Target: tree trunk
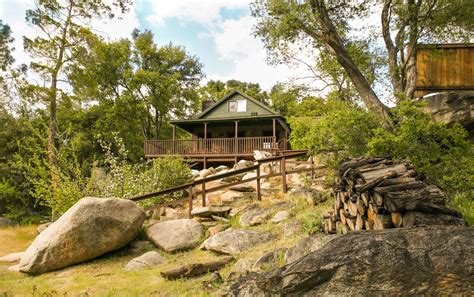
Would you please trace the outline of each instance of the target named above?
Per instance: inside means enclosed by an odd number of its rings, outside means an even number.
[[[386,125],[390,130],[393,129],[393,125],[389,109],[387,106],[382,103],[374,91],[365,77],[354,62],[350,56],[331,19],[330,18],[326,7],[324,1],[311,0],[311,5],[320,24],[323,28],[324,34],[323,38],[319,38],[320,36],[315,32],[311,30],[303,23],[303,30],[309,35],[316,40],[322,40],[330,51],[333,52],[340,65],[344,68],[354,85],[361,98],[369,110],[377,114],[383,118]]]

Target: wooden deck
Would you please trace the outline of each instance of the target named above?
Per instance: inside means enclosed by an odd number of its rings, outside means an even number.
[[[144,144],[145,157],[157,157],[169,155],[178,155],[191,158],[198,157],[228,157],[251,156],[254,150],[266,151],[273,152],[279,150],[287,150],[287,141],[285,138],[278,140],[274,137],[251,137],[229,138],[215,138],[201,139],[179,140],[146,140]]]

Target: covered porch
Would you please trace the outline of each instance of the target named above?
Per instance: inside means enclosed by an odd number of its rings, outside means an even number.
[[[173,128],[173,135],[172,139],[159,140],[146,140],[144,148],[146,157],[157,157],[169,155],[177,155],[193,159],[197,161],[226,161],[252,158],[254,150],[267,151],[273,153],[283,150],[289,150],[288,140],[289,128],[285,121],[281,117],[269,116],[255,116],[250,118],[218,119],[199,119],[175,121],[171,121]],[[191,139],[176,139],[176,127],[190,132],[192,135]]]

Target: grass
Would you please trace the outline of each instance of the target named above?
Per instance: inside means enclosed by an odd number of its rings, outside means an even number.
[[[123,268],[130,260],[139,255],[131,255],[125,250],[116,251],[82,264],[36,276],[30,276],[8,270],[9,263],[0,263],[0,296],[145,296],[210,296],[217,290],[225,288],[223,284],[216,284],[212,292],[205,289],[202,283],[210,278],[211,273],[193,279],[169,281],[160,277],[160,272],[180,265],[211,260],[219,256],[212,252],[196,249],[190,251],[171,254],[161,253],[169,262],[156,268],[133,271],[125,271]],[[304,231],[294,233],[290,236],[283,236],[282,225],[286,223],[274,224],[269,222],[249,229],[271,232],[277,236],[277,240],[259,245],[247,252],[234,255],[236,261],[243,258],[257,258],[278,247],[291,247],[307,235]],[[36,226],[0,228],[0,256],[10,253],[24,251],[36,235]],[[302,221],[303,226],[312,224],[316,226],[322,217],[322,213],[328,209],[328,205],[308,206],[304,199],[288,195],[276,194],[271,201],[288,201],[292,203],[291,211],[294,215],[291,220],[296,219]],[[232,263],[220,270],[221,275],[226,278],[234,268]],[[263,207],[271,205],[269,197],[264,197],[264,201],[260,202]],[[239,228],[238,216],[229,223],[235,228]],[[278,260],[278,267],[284,263],[283,255]]]

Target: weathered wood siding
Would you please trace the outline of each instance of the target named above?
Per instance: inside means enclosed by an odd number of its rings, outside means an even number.
[[[209,119],[220,118],[238,117],[251,116],[253,112],[258,114],[256,115],[271,115],[272,113],[256,104],[250,100],[248,100],[244,97],[239,94],[235,94],[223,102],[222,102],[211,111],[204,116],[203,118]],[[247,100],[247,112],[228,112],[228,101],[233,100],[238,100],[241,99]]]
[[[415,96],[420,97],[427,94],[437,92],[474,90],[474,44],[447,44],[443,45],[422,46],[417,49],[417,61],[416,65],[417,71],[417,79]]]

